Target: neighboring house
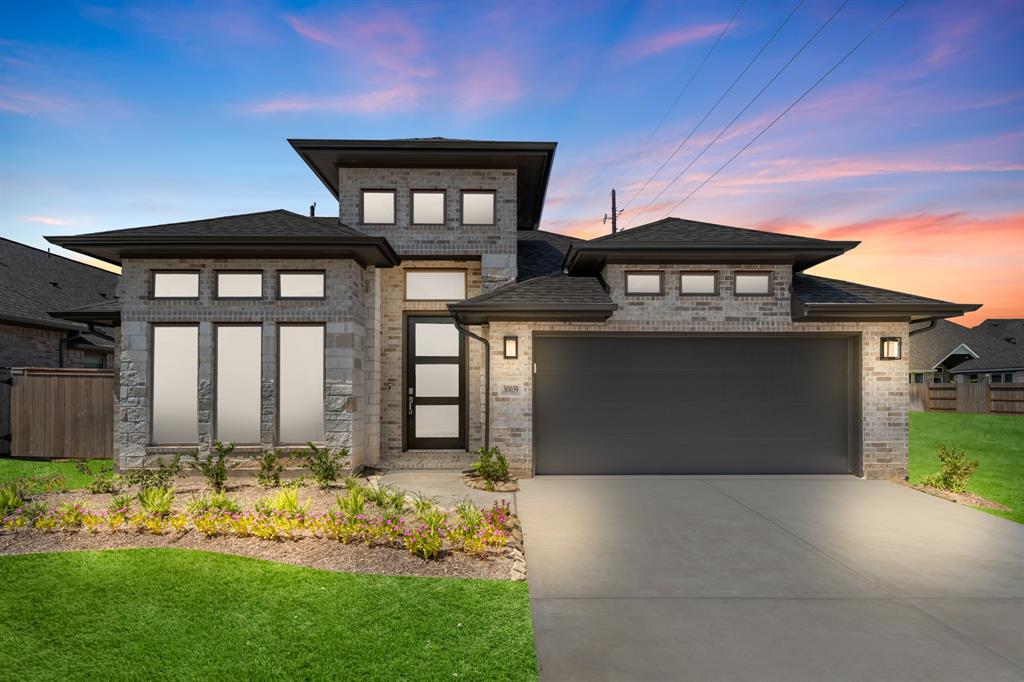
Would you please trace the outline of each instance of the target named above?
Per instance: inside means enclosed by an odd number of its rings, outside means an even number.
[[[1024,382],[1024,347],[1006,344],[1008,347],[993,353],[988,353],[979,358],[967,360],[955,368],[951,372],[956,382],[971,383],[1017,383]]]
[[[858,243],[820,240],[671,218],[586,242],[538,231],[555,143],[479,142],[433,138],[388,141],[292,140],[294,149],[339,201],[339,219],[308,217],[282,210],[50,239],[54,243],[124,267],[120,287],[120,403],[114,442],[121,467],[140,466],[174,451],[208,451],[214,441],[236,441],[240,455],[312,441],[351,448],[354,466],[464,468],[484,444],[499,447],[520,475],[563,473],[855,473],[873,477],[902,476],[907,463],[909,323],[959,315],[978,308],[804,274],[806,269],[847,252]]]
[[[1001,339],[1010,343],[1024,346],[1024,319],[987,319],[972,329]]]
[[[936,320],[925,323],[911,325],[909,345],[910,368],[909,377],[910,383],[949,383],[954,380],[952,370],[966,362],[1012,349],[1011,345],[997,337],[944,320]]]
[[[52,313],[99,302],[113,302],[118,279],[117,274],[0,237],[0,382],[0,420],[0,454],[10,454],[10,399],[8,382],[11,367],[112,367],[113,345],[112,329],[59,318]]]

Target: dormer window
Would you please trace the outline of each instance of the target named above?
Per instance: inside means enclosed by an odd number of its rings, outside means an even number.
[[[441,190],[412,190],[412,224],[417,225],[445,225],[445,192]]]
[[[361,202],[361,220],[362,224],[383,225],[395,225],[396,207],[396,190],[363,190]]]
[[[492,190],[463,190],[462,195],[462,225],[495,225],[495,207],[496,193]]]

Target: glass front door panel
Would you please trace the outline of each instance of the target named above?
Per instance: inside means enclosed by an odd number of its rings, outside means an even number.
[[[407,318],[406,399],[406,444],[409,449],[465,449],[465,406],[464,397],[465,375],[465,342],[450,317],[430,316],[411,316]]]

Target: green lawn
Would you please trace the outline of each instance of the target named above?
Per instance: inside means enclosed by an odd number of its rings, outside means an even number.
[[[924,412],[913,412],[910,416],[910,438],[909,473],[911,481],[918,482],[926,475],[939,470],[937,452],[939,443],[966,451],[970,459],[977,460],[980,464],[968,487],[970,491],[1011,508],[1011,512],[984,510],[1024,524],[1024,417],[1004,415]]]
[[[66,487],[71,490],[84,488],[89,482],[91,477],[81,473],[76,468],[75,463],[70,461],[60,462],[38,461],[13,459],[5,457],[0,459],[0,485],[21,477],[39,477],[57,475],[64,475]],[[111,460],[90,460],[89,464],[93,471],[99,471],[101,464],[112,465]]]
[[[171,549],[136,549],[0,557],[0,676],[4,679],[197,679],[290,679],[431,680],[475,679],[534,680],[537,674],[527,585],[508,581],[389,577],[331,572],[198,551]]]

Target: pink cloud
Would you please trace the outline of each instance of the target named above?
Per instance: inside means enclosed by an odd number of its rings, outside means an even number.
[[[457,75],[452,87],[452,101],[457,109],[466,112],[472,112],[514,102],[522,97],[523,89],[519,76],[513,64],[504,56],[494,53],[486,55],[476,55],[471,59],[464,60],[454,69]]]
[[[683,45],[699,42],[718,35],[727,26],[726,22],[685,26],[649,36],[645,36],[631,40],[621,45],[615,50],[622,60],[629,61],[637,61]]]
[[[31,215],[27,216],[22,216],[18,218],[23,221],[56,226],[61,226],[72,225],[73,223],[69,221],[49,216],[41,215]]]
[[[72,112],[77,107],[72,101],[65,98],[52,96],[7,86],[0,86],[0,111],[31,116],[61,116]]]
[[[318,96],[300,95],[284,96],[255,103],[243,107],[244,112],[254,114],[269,114],[291,112],[322,111],[340,113],[356,113],[365,114],[400,110],[417,106],[423,92],[418,86],[406,84],[368,92],[335,96]]]

